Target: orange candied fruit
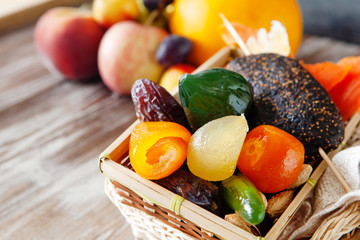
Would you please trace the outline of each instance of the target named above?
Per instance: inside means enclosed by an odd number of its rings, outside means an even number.
[[[191,134],[187,129],[179,124],[172,122],[142,122],[135,127],[130,137],[129,156],[131,164],[135,171],[137,173],[142,177],[152,180],[160,179],[168,176],[181,167],[185,160],[187,155],[187,148]]]
[[[238,169],[247,176],[260,191],[266,193],[273,193],[281,191],[287,188],[295,181],[301,170],[304,161],[305,151],[303,144],[297,139],[290,134],[276,127],[269,125],[260,125],[250,131],[247,135],[242,148],[237,164]]]

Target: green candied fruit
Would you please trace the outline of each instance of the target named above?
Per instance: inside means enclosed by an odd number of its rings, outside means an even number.
[[[187,118],[192,129],[195,131],[209,121],[222,117],[230,115],[239,115],[243,113],[247,113],[250,109],[252,103],[253,97],[252,87],[249,84],[240,74],[223,68],[214,68],[202,71],[196,74],[184,74],[179,81],[179,97]]]
[[[222,181],[221,195],[224,200],[228,206],[241,215],[245,220],[251,224],[256,225],[262,222],[265,217],[265,206],[262,199],[260,193],[252,182],[244,175],[238,176],[234,175],[227,180]]]

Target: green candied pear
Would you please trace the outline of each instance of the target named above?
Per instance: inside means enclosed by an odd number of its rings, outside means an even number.
[[[251,224],[256,225],[262,222],[265,216],[265,206],[261,196],[255,185],[244,175],[233,175],[233,176],[223,181],[222,182],[221,195],[224,200],[229,207],[240,214],[245,220]]]
[[[179,97],[187,118],[192,129],[195,131],[209,121],[222,117],[230,115],[239,115],[243,113],[247,113],[250,109],[253,98],[253,93],[252,88],[246,80],[238,73],[222,68],[214,68],[202,71],[196,74],[184,74],[179,81]]]

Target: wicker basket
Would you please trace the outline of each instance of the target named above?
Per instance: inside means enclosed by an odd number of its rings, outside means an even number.
[[[129,138],[133,129],[140,121],[136,121],[100,155],[99,164],[100,171],[106,176],[105,185],[105,190],[109,198],[117,207],[131,225],[135,236],[140,239],[174,239],[185,240],[202,239],[257,240],[261,239],[272,240],[277,239],[300,205],[307,196],[325,170],[327,166],[325,161],[321,162],[313,172],[309,179],[308,183],[305,183],[292,202],[285,211],[279,218],[265,236],[261,237],[243,230],[206,210],[188,201],[151,181],[142,178],[133,171],[126,167],[128,160]],[[216,54],[197,69],[196,72],[213,67],[222,67],[229,59],[233,52],[230,48],[226,47]],[[177,89],[172,94],[177,96]],[[347,130],[345,134],[352,133]],[[357,125],[357,119],[355,125]]]

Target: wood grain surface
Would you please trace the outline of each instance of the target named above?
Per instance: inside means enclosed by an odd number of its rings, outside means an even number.
[[[103,189],[104,178],[97,169],[97,156],[136,118],[130,97],[119,97],[114,95],[104,87],[100,80],[86,83],[75,83],[53,77],[42,65],[35,53],[32,41],[33,26],[9,34],[0,38],[0,198],[0,219],[1,239],[132,239],[130,227],[106,196]]]
[[[116,208],[107,198],[103,188],[104,178],[100,173],[97,166],[97,156],[135,120],[135,114],[130,97],[113,95],[99,80],[82,83],[71,82],[53,76],[44,68],[36,54],[32,43],[33,25],[7,34],[0,37],[0,203],[0,219],[1,239],[133,239],[130,227]],[[306,37],[297,57],[307,62],[313,62],[325,60],[336,61],[346,55],[360,55],[360,46],[348,44],[324,38]]]
[[[26,26],[33,23],[46,11],[51,8],[61,6],[79,6],[84,3],[89,4],[92,2],[89,0],[0,0],[0,34],[17,28]]]

